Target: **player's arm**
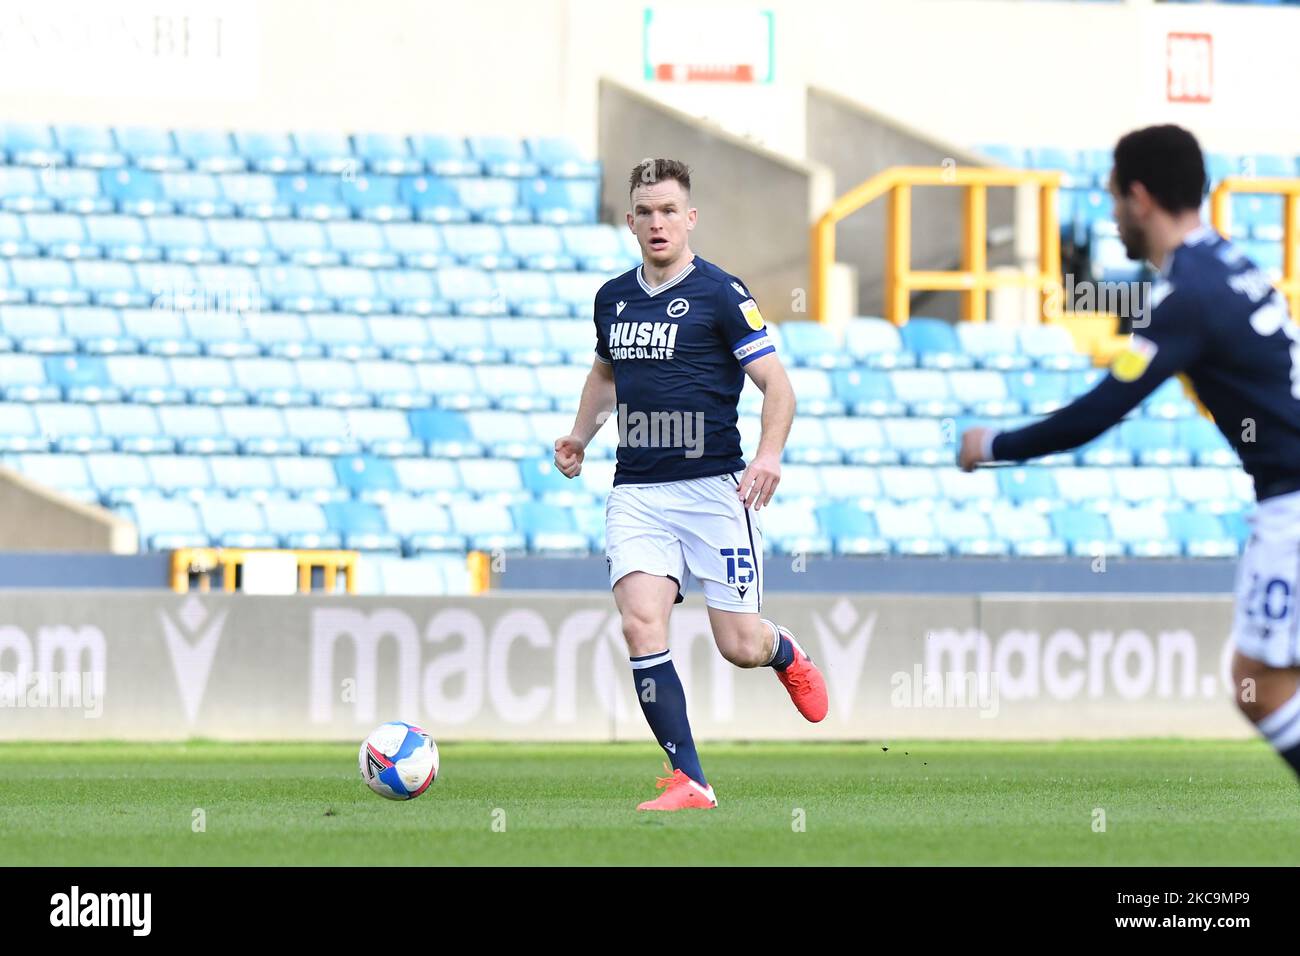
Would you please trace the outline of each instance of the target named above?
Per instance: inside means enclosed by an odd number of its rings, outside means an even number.
[[[1154,310],[1148,327],[1133,336],[1129,347],[1114,360],[1109,373],[1095,388],[1042,420],[1019,429],[1003,432],[987,428],[969,429],[962,437],[958,464],[969,472],[981,463],[991,461],[1022,461],[1077,447],[1087,443],[1116,424],[1166,379],[1188,367],[1198,358],[1204,346],[1202,331],[1188,293],[1166,292]],[[1152,296],[1159,296],[1163,290],[1158,286]]]
[[[567,478],[574,478],[580,473],[587,446],[613,411],[617,402],[612,362],[607,347],[598,334],[594,360],[582,391],[574,424],[570,434],[557,439],[555,443],[555,465]]]
[[[781,362],[757,304],[740,283],[720,284],[715,305],[719,334],[731,350],[735,359],[764,394],[761,437],[757,451],[748,464],[736,492],[747,508],[759,509],[770,502],[780,480],[782,452],[795,414],[796,399],[788,376]]]
[[[745,366],[746,374],[764,394],[761,418],[761,434],[757,450],[742,476],[738,491],[747,506],[757,510],[770,502],[780,480],[780,461],[796,409],[796,398],[787,373],[778,355],[774,352],[757,358]]]

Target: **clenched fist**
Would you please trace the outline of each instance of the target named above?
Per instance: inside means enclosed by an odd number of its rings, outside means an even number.
[[[555,464],[558,470],[568,478],[572,479],[580,474],[585,454],[585,444],[577,439],[573,434],[556,439],[555,446]]]

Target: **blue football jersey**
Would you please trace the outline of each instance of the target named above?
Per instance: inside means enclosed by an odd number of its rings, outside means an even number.
[[[1113,425],[1171,375],[1183,372],[1220,431],[1237,452],[1260,500],[1300,489],[1300,328],[1292,319],[1283,296],[1239,248],[1208,227],[1200,227],[1171,254],[1153,287],[1145,321],[1136,318],[1130,347],[1116,358],[1108,375],[1093,390],[1042,421],[995,437],[992,448],[995,460],[1022,460],[1080,446]]]
[[[706,477],[744,470],[736,408],[744,382],[743,366],[775,350],[756,302],[740,281],[697,255],[681,272],[653,289],[644,280],[640,266],[607,282],[595,294],[596,358],[613,365],[618,415],[619,443],[614,484],[663,482]]]

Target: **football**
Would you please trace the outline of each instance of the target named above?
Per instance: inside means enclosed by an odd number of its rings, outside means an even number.
[[[362,777],[371,790],[384,798],[394,800],[411,800],[423,794],[436,777],[439,769],[439,752],[436,744],[430,735],[419,727],[398,721],[381,724],[362,743],[359,753],[359,767]]]

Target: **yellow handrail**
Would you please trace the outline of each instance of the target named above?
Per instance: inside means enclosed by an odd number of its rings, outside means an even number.
[[[1216,230],[1228,238],[1231,225],[1230,195],[1234,193],[1257,194],[1277,194],[1283,196],[1283,278],[1274,285],[1288,300],[1292,316],[1300,317],[1300,258],[1296,245],[1300,235],[1297,230],[1300,220],[1300,179],[1288,178],[1254,178],[1239,176],[1229,176],[1220,181],[1211,196],[1211,219]]]
[[[831,270],[835,260],[835,226],[847,216],[880,197],[887,196],[884,316],[899,326],[909,319],[911,293],[918,290],[962,292],[962,319],[969,321],[986,321],[986,293],[990,289],[1025,285],[1038,288],[1043,319],[1057,316],[1065,296],[1060,271],[1060,240],[1057,199],[1061,176],[1058,172],[1005,169],[933,167],[892,167],[862,183],[836,200],[811,229],[811,312],[816,321],[828,322],[828,296]],[[1039,237],[1039,265],[1037,273],[991,273],[987,265],[987,187],[1013,187],[1025,184],[1038,185]],[[911,190],[913,186],[964,186],[962,246],[962,269],[948,272],[910,270],[911,227]]]
[[[190,590],[190,575],[197,576],[200,593],[211,590],[211,573],[219,566],[222,570],[222,585],[225,592],[232,593],[236,591],[236,571],[245,561],[249,554],[268,551],[273,549],[209,548],[181,548],[172,552],[171,573],[172,590],[180,594]],[[298,587],[300,592],[309,592],[311,588],[311,575],[314,568],[319,567],[323,569],[325,591],[333,594],[339,572],[343,573],[346,593],[355,594],[358,552],[334,550],[291,550],[282,552],[294,555],[298,568]]]

